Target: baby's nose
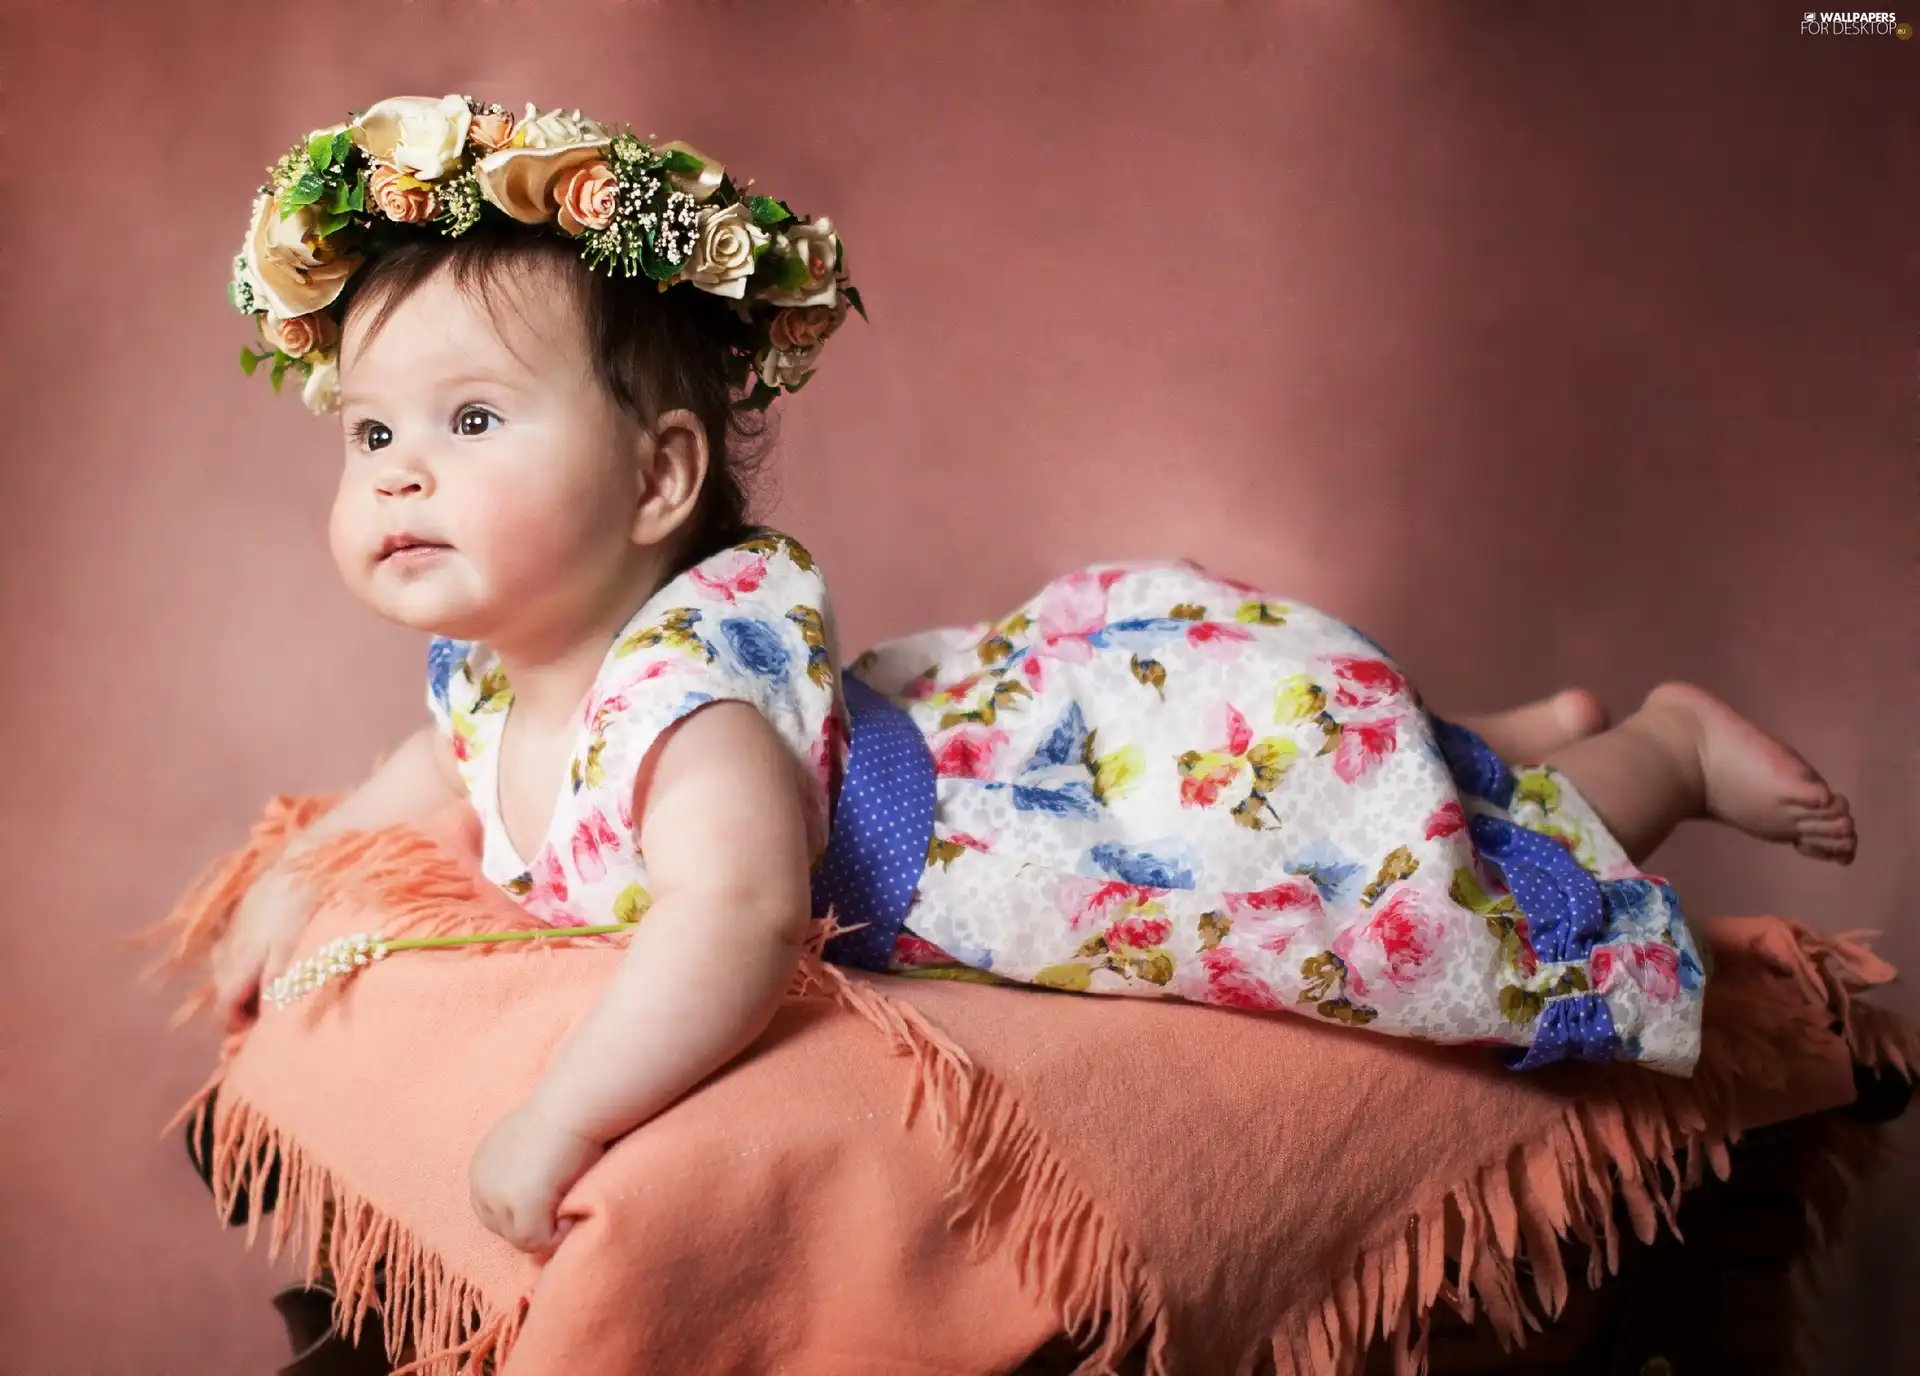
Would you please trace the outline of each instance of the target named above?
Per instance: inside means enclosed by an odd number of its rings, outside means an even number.
[[[392,498],[430,495],[431,483],[428,473],[416,467],[395,465],[383,470],[376,479],[375,488],[379,495]]]

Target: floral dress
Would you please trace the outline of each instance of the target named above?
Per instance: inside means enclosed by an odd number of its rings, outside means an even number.
[[[796,789],[816,855],[823,848],[848,734],[831,649],[832,631],[824,581],[805,548],[770,530],[705,560],[665,585],[638,610],[614,639],[584,703],[564,785],[546,836],[533,856],[522,857],[506,832],[499,806],[499,744],[514,698],[504,670],[488,646],[436,637],[430,644],[427,700],[439,728],[447,733],[483,833],[482,872],[543,922],[569,927],[632,920],[652,902],[632,811],[636,776],[650,749],[666,729],[703,705],[722,700],[747,702],[763,714],[794,754]]]
[[[1633,1060],[1684,1075],[1698,1056],[1703,968],[1670,886],[1635,869],[1571,782],[1548,767],[1512,769],[1469,732],[1429,716],[1405,674],[1366,636],[1330,616],[1179,562],[1095,567],[1055,580],[1004,620],[894,639],[849,665],[865,699],[913,726],[929,757],[929,845],[912,853],[904,919],[883,963],[899,974],[1016,982],[1084,993],[1151,996],[1294,1014],[1421,1039],[1506,1046],[1522,1068],[1569,1056]],[[523,861],[498,822],[496,750],[512,692],[486,647],[435,641],[428,698],[453,744],[486,835],[484,871],[542,920],[579,925],[640,914],[649,900],[631,813],[634,775],[665,727],[714,699],[753,703],[788,742],[819,857],[863,809],[836,807],[851,748],[856,778],[865,728],[848,720],[823,579],[808,552],[788,537],[767,530],[687,571],[646,602],[614,642],[585,706],[567,788],[540,852]]]
[[[919,635],[877,647],[850,667],[905,708],[928,740],[938,774],[934,842],[894,963],[936,975],[982,971],[1007,980],[1093,993],[1165,996],[1248,1009],[1293,1011],[1333,1022],[1437,1041],[1512,1045],[1522,1067],[1568,1056],[1638,1060],[1670,1073],[1687,1074],[1698,1055],[1703,966],[1670,887],[1636,869],[1568,778],[1547,767],[1512,770],[1469,732],[1431,718],[1400,667],[1359,631],[1325,614],[1179,562],[1090,568],[1059,579],[1001,621]]]

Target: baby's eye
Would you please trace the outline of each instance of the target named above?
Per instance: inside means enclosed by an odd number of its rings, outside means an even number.
[[[487,433],[490,428],[490,423],[498,421],[498,417],[480,406],[469,406],[462,409],[457,417],[457,432],[464,436],[478,436]]]
[[[372,420],[362,420],[353,427],[351,437],[356,443],[369,450],[376,450],[392,443],[393,434],[390,428],[383,423]]]

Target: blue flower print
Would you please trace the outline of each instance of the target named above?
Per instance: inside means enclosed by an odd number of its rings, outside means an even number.
[[[1295,860],[1285,866],[1287,873],[1309,879],[1315,886],[1324,902],[1331,903],[1345,902],[1362,866],[1350,860],[1330,842],[1322,841],[1299,851]]]
[[[449,684],[453,672],[470,650],[470,643],[439,636],[432,636],[428,648],[428,677],[432,697],[444,709],[450,707]]]
[[[788,676],[791,657],[776,628],[763,620],[748,618],[728,618],[720,623],[722,633],[738,660],[750,671],[777,684],[784,684]]]
[[[1090,847],[1086,860],[1099,872],[1133,885],[1162,889],[1193,889],[1196,885],[1195,864],[1190,847],[1177,841],[1156,842],[1157,849],[1132,846],[1117,842],[1103,842]]]
[[[1072,703],[1022,768],[1022,774],[1027,775],[1052,767],[1081,765],[1081,755],[1088,735],[1079,703]]]
[[[1100,810],[1092,795],[1090,783],[1075,781],[1056,788],[1045,788],[1016,785],[988,784],[988,788],[1010,787],[1015,810],[1065,817],[1078,817],[1088,820],[1098,820]]]

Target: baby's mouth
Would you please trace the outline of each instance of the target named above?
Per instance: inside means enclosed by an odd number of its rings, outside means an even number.
[[[408,534],[389,536],[382,543],[378,559],[379,563],[396,562],[410,563],[425,560],[451,549],[450,545],[430,538]]]

